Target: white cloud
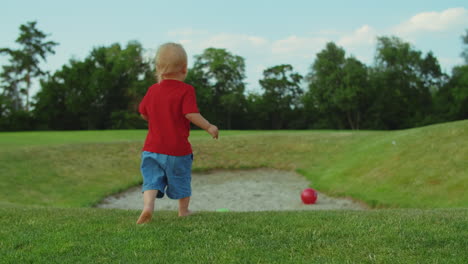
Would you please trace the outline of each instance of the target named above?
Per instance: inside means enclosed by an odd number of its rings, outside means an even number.
[[[372,27],[368,25],[363,25],[351,33],[343,34],[342,37],[338,39],[337,44],[345,49],[347,56],[351,55],[363,62],[368,64],[372,62],[373,58],[373,51],[375,50],[376,40],[378,35],[377,30]]]
[[[417,14],[412,17],[408,20],[397,26],[393,29],[393,33],[400,35],[405,36],[416,33],[433,32],[440,32],[448,30],[454,27],[465,26],[468,22],[468,11],[464,8],[450,8],[440,12],[425,12]]]
[[[463,60],[461,57],[439,57],[438,60],[443,70],[449,73],[453,67],[457,66],[462,65],[464,61]]]
[[[255,36],[246,35],[238,34],[234,34],[220,33],[210,37],[206,40],[201,42],[201,46],[206,48],[211,47],[221,48],[225,48],[229,50],[238,50],[243,48],[250,47],[258,48],[264,46],[268,44],[268,40],[261,37]]]
[[[224,33],[211,33],[205,30],[184,29],[182,30],[177,30],[168,32],[167,35],[170,40],[183,44],[187,51],[192,54],[200,54],[206,49],[211,47],[216,48],[222,48],[241,56],[250,55],[263,51],[270,45],[270,41],[262,37],[253,35]]]
[[[325,36],[339,36],[343,35],[343,32],[335,29],[323,29],[316,32],[318,35]]]
[[[325,38],[321,37],[300,37],[293,35],[283,39],[278,40],[272,43],[271,48],[271,53],[274,55],[283,55],[305,58],[310,58],[314,56],[316,52],[323,48],[329,40]]]
[[[347,34],[340,38],[338,42],[339,45],[347,47],[353,46],[368,45],[374,45],[376,40],[377,34],[376,30],[371,27],[372,26],[367,25],[363,25],[363,26],[359,28],[350,34]]]
[[[193,41],[189,39],[180,39],[179,42],[181,44],[185,46],[185,45],[189,45],[193,43]]]
[[[171,37],[186,37],[184,38],[190,37],[203,35],[208,34],[208,31],[204,30],[198,30],[190,28],[186,28],[184,29],[179,29],[171,31],[170,31],[166,34]]]
[[[248,36],[247,39],[248,40],[255,46],[262,46],[268,43],[268,40],[265,39],[260,37],[252,36]]]
[[[181,29],[167,32],[168,41],[175,41],[183,44],[191,58],[202,53],[205,49],[210,47],[227,49],[231,53],[241,56],[246,59],[246,71],[248,87],[258,89],[258,81],[262,76],[263,70],[274,65],[285,64],[291,64],[298,73],[306,75],[317,53],[324,49],[327,42],[333,41],[345,49],[347,56],[352,56],[369,65],[372,63],[376,46],[377,36],[388,35],[398,35],[406,41],[410,41],[417,47],[422,33],[433,32],[441,32],[448,33],[453,35],[455,31],[462,32],[468,23],[468,9],[462,8],[451,8],[438,12],[425,12],[414,15],[398,25],[390,25],[385,28],[376,28],[369,24],[362,25],[351,31],[344,31],[339,29],[329,28],[318,31],[280,37],[275,39],[268,39],[263,35],[241,34],[226,32],[214,33],[207,30],[193,29]],[[440,56],[439,61],[444,69],[448,70],[455,65],[459,64],[460,60],[456,55],[452,58],[448,55]],[[431,33],[424,37],[432,38]],[[436,45],[431,43],[432,47]]]

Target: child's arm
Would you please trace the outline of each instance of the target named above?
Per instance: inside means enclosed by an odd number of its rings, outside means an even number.
[[[141,117],[146,121],[148,121],[148,117],[146,115],[140,114]]]
[[[186,114],[185,116],[189,121],[208,132],[213,138],[217,139],[218,137],[218,128],[214,125],[210,124],[200,113],[188,113],[190,114]]]

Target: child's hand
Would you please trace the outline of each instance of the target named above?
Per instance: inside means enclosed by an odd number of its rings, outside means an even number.
[[[214,125],[210,125],[206,131],[215,139],[218,139],[218,128]]]

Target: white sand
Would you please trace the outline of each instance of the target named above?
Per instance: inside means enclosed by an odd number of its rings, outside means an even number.
[[[319,192],[317,202],[311,206],[303,204],[300,197],[302,190],[308,187],[310,183],[302,176],[292,172],[266,169],[227,171],[223,170],[200,174],[195,172],[192,176],[192,196],[189,208],[194,211],[216,211],[220,209],[226,209],[230,211],[267,211],[290,210],[328,210],[341,209],[362,210],[367,208],[364,204],[355,202],[350,199],[331,198]],[[135,187],[122,193],[107,198],[98,205],[99,208],[142,209],[142,198],[141,187]],[[178,202],[165,197],[156,201],[156,210],[177,210]]]

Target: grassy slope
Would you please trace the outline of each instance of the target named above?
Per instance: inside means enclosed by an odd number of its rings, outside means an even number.
[[[140,150],[145,131],[108,131],[0,133],[0,254],[2,263],[230,263],[462,263],[468,258],[468,216],[466,188],[467,178],[468,121],[409,130],[392,132],[334,132],[320,131],[270,132],[224,132],[220,141],[212,141],[202,132],[195,132],[191,138],[196,154],[195,169],[271,167],[280,169],[297,170],[311,180],[312,185],[335,195],[350,195],[376,205],[429,208],[444,207],[465,207],[465,209],[345,211],[236,213],[204,213],[185,219],[177,219],[174,212],[158,212],[156,219],[148,225],[138,227],[134,223],[140,212],[132,211],[77,208],[61,209],[55,207],[77,207],[90,206],[104,196],[140,182],[138,168]]]
[[[364,201],[373,206],[433,208],[466,207],[468,203],[467,187],[468,177],[468,121],[463,121],[415,129],[392,132],[336,132],[319,131],[241,132],[231,131],[223,133],[220,141],[213,141],[203,131],[196,131],[191,138],[195,154],[194,170],[268,167],[298,171],[312,181],[312,186],[336,196],[350,196]],[[105,196],[141,182],[139,171],[139,155],[145,131],[86,131],[80,132],[0,133],[0,203],[48,206],[73,207],[91,206]]]
[[[202,213],[189,218],[179,219],[174,212],[158,212],[157,218],[150,224],[141,227],[134,224],[138,211],[86,209],[0,209],[0,253],[3,263],[464,263],[468,257],[468,221],[468,210],[463,209],[439,210],[377,210],[364,212],[348,211],[234,213]]]
[[[339,157],[337,166],[330,166],[325,170],[318,173],[306,169],[304,173],[311,178],[316,178],[318,184],[336,195],[349,195],[358,199],[362,199],[371,205],[378,206],[441,208],[448,207],[468,207],[468,201],[468,143],[468,121],[465,121],[414,129],[384,133],[380,135],[362,139],[347,146],[345,151]]]

